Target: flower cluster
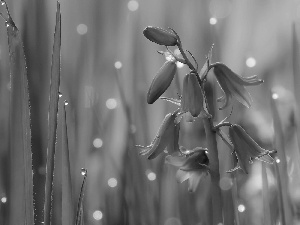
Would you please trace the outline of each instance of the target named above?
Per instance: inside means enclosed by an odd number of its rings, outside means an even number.
[[[179,139],[180,121],[183,113],[189,113],[193,118],[204,117],[210,118],[210,113],[208,112],[205,92],[203,88],[208,73],[212,68],[218,84],[225,94],[216,101],[223,103],[219,110],[226,108],[234,97],[237,100],[246,107],[250,107],[252,99],[244,86],[259,85],[264,81],[255,76],[247,77],[243,77],[235,73],[223,63],[217,63],[211,64],[211,50],[209,53],[206,61],[202,69],[198,73],[198,65],[193,55],[189,52],[196,65],[191,64],[184,51],[178,34],[172,29],[166,30],[156,27],[149,26],[143,32],[145,37],[151,41],[157,44],[166,46],[167,51],[164,54],[168,56],[166,61],[158,71],[150,86],[147,96],[147,103],[152,104],[159,98],[164,99],[176,104],[179,108],[174,112],[166,115],[155,137],[149,146],[144,146],[138,145],[141,155],[147,155],[148,159],[153,159],[163,153],[167,154],[165,159],[165,163],[178,167],[176,178],[179,183],[188,180],[189,186],[188,190],[192,192],[196,190],[198,184],[202,177],[210,173],[210,162],[209,155],[210,149],[199,147],[189,150],[182,146],[179,146]],[[221,138],[231,146],[232,146],[238,160],[237,166],[232,171],[240,168],[248,174],[250,162],[254,159],[258,159],[269,163],[273,163],[274,159],[269,155],[275,151],[266,150],[260,147],[246,132],[241,126],[222,121],[220,124],[212,128],[220,134],[220,127],[225,126],[229,126],[229,138]],[[176,62],[178,61],[185,64],[189,67],[190,71],[183,80],[182,96],[178,99],[161,97],[164,92],[168,89],[176,73],[177,69]],[[168,46],[177,46],[180,51],[182,58],[173,53]]]

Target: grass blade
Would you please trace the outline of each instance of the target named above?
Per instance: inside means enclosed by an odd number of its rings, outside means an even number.
[[[76,221],[75,225],[82,225],[83,223],[83,203],[84,191],[86,182],[87,174],[87,169],[82,168],[81,173],[84,176],[81,188],[79,197],[77,210],[76,217]]]
[[[74,214],[73,207],[72,188],[71,178],[70,165],[69,153],[68,140],[67,130],[66,115],[66,106],[67,104],[66,101],[63,107],[62,124],[62,225],[74,225]]]
[[[51,217],[52,194],[53,184],[54,160],[56,139],[57,123],[58,102],[59,96],[60,72],[60,57],[61,35],[61,24],[60,5],[57,1],[56,23],[54,37],[54,41],[52,59],[51,76],[50,93],[49,112],[48,119],[49,117],[48,126],[48,138],[47,157],[46,174],[45,193],[44,216],[44,225],[50,225]]]
[[[29,96],[27,72],[26,63],[23,46],[20,34],[18,29],[10,16],[7,5],[3,2],[6,9],[7,18],[6,22],[10,60],[10,80],[11,84],[10,97],[10,146],[11,168],[11,188],[10,197],[11,201],[10,208],[10,224],[34,224],[33,191],[32,155],[31,146],[30,110],[29,101]]]

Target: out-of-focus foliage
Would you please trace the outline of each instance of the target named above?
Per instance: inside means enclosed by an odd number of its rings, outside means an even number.
[[[267,149],[276,148],[273,144],[274,133],[270,103],[272,89],[284,134],[280,144],[284,145],[287,164],[287,191],[291,206],[290,221],[299,222],[300,204],[300,183],[299,148],[297,143],[298,117],[297,104],[300,100],[294,97],[294,77],[300,76],[293,71],[293,52],[294,48],[292,32],[293,23],[298,27],[300,0],[279,1],[243,0],[151,0],[128,1],[104,0],[62,0],[61,86],[62,100],[68,100],[67,112],[68,140],[74,202],[78,200],[82,179],[81,168],[87,168],[88,174],[83,204],[85,224],[209,224],[210,204],[208,198],[209,188],[204,180],[194,194],[187,193],[187,183],[177,184],[175,176],[177,170],[163,163],[163,156],[151,161],[138,156],[137,143],[145,145],[153,139],[165,115],[175,109],[173,105],[160,100],[149,106],[146,102],[148,88],[157,71],[166,60],[154,50],[164,50],[163,46],[156,45],[143,37],[143,31],[146,26],[172,27],[177,31],[185,45],[202,65],[205,61],[205,56],[214,42],[212,62],[222,61],[238,74],[245,76],[257,75],[266,81],[260,86],[248,89],[253,99],[252,107],[246,111],[236,103],[230,119],[242,125],[261,146]],[[51,62],[56,5],[56,1],[24,0],[10,0],[8,4],[12,16],[22,35],[27,63],[31,109],[35,215],[36,224],[41,224],[43,217],[44,188],[47,142],[47,133]],[[225,206],[225,223],[233,224],[233,207],[240,218],[240,224],[261,224],[266,221],[264,209],[266,198],[261,198],[267,186],[271,222],[279,216],[280,207],[278,196],[278,174],[273,166],[266,166],[263,176],[260,162],[255,162],[248,176],[237,170],[234,178],[225,172],[233,167],[229,147],[219,144],[221,183]],[[0,210],[0,224],[8,224],[10,197],[9,142],[9,58],[5,23],[0,22]],[[203,124],[199,121],[192,124],[187,122],[182,124],[180,142],[191,150],[198,145],[205,146]],[[55,165],[53,214],[54,224],[59,224],[61,213],[61,164],[59,155]],[[175,97],[181,92],[183,79],[188,70],[178,65],[177,74],[171,84],[171,88],[164,93],[164,97]],[[222,119],[229,115],[231,108],[221,111],[216,110],[217,118]],[[237,193],[232,202],[232,188],[237,188]],[[268,176],[268,185],[262,182],[262,177]],[[220,97],[222,93],[218,90],[212,98]],[[59,139],[56,147],[60,153],[61,144]]]

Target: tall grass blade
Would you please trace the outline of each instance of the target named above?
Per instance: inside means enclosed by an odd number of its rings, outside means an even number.
[[[288,193],[288,187],[289,179],[288,181],[287,162],[286,156],[285,152],[284,139],[279,113],[277,108],[276,99],[271,98],[271,107],[273,116],[274,138],[274,144],[273,142],[274,147],[277,151],[278,155],[278,159],[280,160],[280,163],[276,163],[275,168],[276,166],[276,173],[279,192],[279,200],[281,205],[280,207],[281,213],[282,225],[286,225],[291,223],[292,215],[291,211],[292,209],[290,199],[290,197]]]
[[[76,220],[75,225],[82,225],[83,223],[83,203],[84,191],[86,182],[87,174],[87,169],[82,168],[84,169],[81,170],[81,174],[84,176],[80,192],[78,203],[76,216]]]
[[[10,80],[11,84],[10,97],[10,139],[11,179],[10,183],[11,187],[10,194],[10,217],[9,215],[10,224],[23,224],[28,225],[34,224],[33,190],[32,156],[31,145],[30,111],[28,83],[26,63],[23,46],[20,34],[18,29],[10,16],[6,3],[3,2],[6,9],[7,17],[6,24],[7,30],[10,61]]]
[[[263,209],[263,224],[266,225],[271,225],[273,224],[271,218],[270,210],[269,195],[268,179],[267,175],[266,166],[264,163],[261,164],[262,168],[262,191]]]
[[[66,116],[66,105],[65,103],[63,107],[62,124],[62,225],[74,225],[74,218],[75,220],[74,213],[73,205],[72,188],[71,175],[69,154],[68,137],[67,129]]]
[[[57,1],[56,23],[54,37],[54,41],[52,59],[51,76],[50,93],[48,121],[48,136],[47,157],[46,174],[45,193],[44,216],[44,225],[50,225],[51,217],[52,194],[53,184],[54,161],[56,137],[57,125],[58,102],[59,96],[60,72],[60,57],[61,35],[61,26],[60,3]]]

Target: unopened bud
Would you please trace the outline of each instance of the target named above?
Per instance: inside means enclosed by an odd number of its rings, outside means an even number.
[[[166,90],[170,85],[173,79],[177,69],[176,63],[173,61],[166,61],[161,68],[160,68],[152,82],[147,95],[147,100],[148,104],[153,104]]]
[[[151,41],[156,43],[160,45],[171,46],[175,46],[177,43],[177,38],[175,34],[161,28],[149,26],[145,28],[143,32],[144,36]]]

